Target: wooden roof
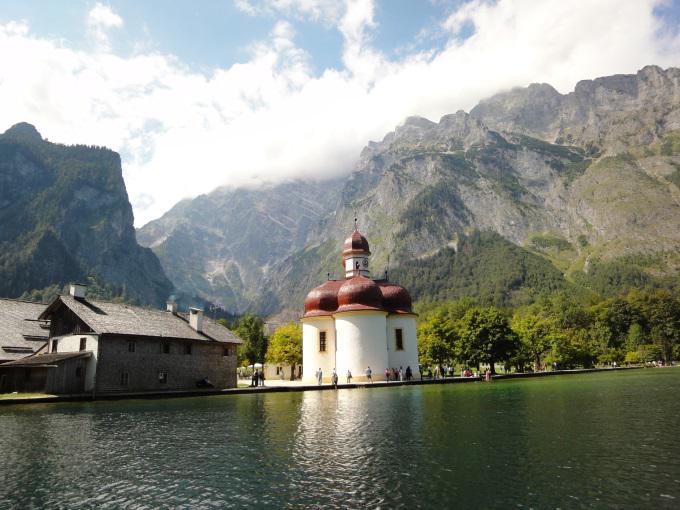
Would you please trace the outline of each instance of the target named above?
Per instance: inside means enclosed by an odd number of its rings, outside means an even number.
[[[37,318],[45,308],[44,304],[19,300],[0,298],[0,362],[23,358],[32,354],[41,348],[48,341],[49,331],[40,327],[41,322]]]
[[[187,314],[173,314],[172,312],[145,308],[124,304],[75,298],[70,295],[60,295],[44,310],[40,317],[48,319],[59,310],[60,306],[65,306],[73,312],[97,334],[109,334],[183,339],[203,341],[215,341],[225,343],[243,343],[228,329],[204,315],[203,322],[203,330],[199,333],[190,326]]]
[[[9,362],[0,365],[0,369],[5,368],[38,368],[51,367],[64,360],[70,359],[91,357],[92,353],[89,351],[83,351],[79,352],[52,353],[48,354],[34,355],[22,359]]]

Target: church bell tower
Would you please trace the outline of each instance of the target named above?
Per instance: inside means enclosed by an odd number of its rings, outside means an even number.
[[[369,258],[371,254],[367,240],[358,230],[357,225],[357,221],[355,218],[355,230],[345,241],[342,254],[343,266],[345,273],[345,278],[351,278],[359,275],[369,277],[370,273],[369,268]]]

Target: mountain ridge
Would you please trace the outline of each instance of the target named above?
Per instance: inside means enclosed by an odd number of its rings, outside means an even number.
[[[233,289],[232,302],[243,308],[266,313],[299,308],[304,293],[330,274],[338,274],[340,245],[358,216],[360,229],[371,240],[374,275],[390,268],[411,267],[413,260],[428,260],[442,250],[458,246],[462,239],[476,232],[494,232],[521,248],[526,257],[540,256],[569,278],[587,270],[592,263],[625,257],[652,275],[676,275],[680,262],[673,254],[680,245],[680,107],[680,69],[649,66],[632,75],[618,75],[579,82],[571,93],[561,94],[548,84],[535,84],[495,95],[480,102],[468,113],[462,111],[442,116],[438,123],[421,117],[410,117],[378,141],[371,141],[362,149],[353,171],[343,183],[328,184],[328,190],[338,201],[316,217],[319,223],[305,225],[305,239],[268,254],[266,270],[260,273],[261,280],[251,280],[248,288]],[[272,194],[282,201],[291,189],[273,187],[262,195],[261,204],[272,200]],[[240,234],[257,237],[258,229],[248,228]],[[494,242],[476,244],[478,250],[490,249]]]

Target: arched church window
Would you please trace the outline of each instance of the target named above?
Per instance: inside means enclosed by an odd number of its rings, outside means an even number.
[[[403,343],[403,330],[400,328],[396,329],[395,328],[396,349],[397,350],[404,350]]]

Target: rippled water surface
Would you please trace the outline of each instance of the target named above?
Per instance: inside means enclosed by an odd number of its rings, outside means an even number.
[[[0,408],[0,508],[52,507],[141,508],[172,507],[197,508],[368,508],[498,508],[519,507],[550,508],[680,508],[680,368],[484,383],[211,397],[167,400],[32,405]]]

